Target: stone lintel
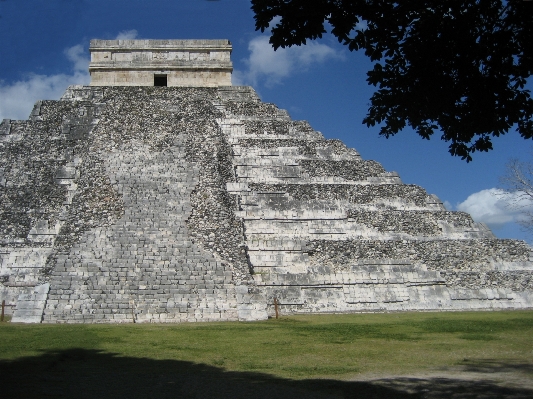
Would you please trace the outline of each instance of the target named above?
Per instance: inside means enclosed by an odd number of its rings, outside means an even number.
[[[153,50],[158,50],[162,49],[169,50],[196,50],[227,51],[231,52],[232,48],[230,41],[225,39],[213,40],[198,40],[200,39],[180,40],[175,39],[169,40],[160,40],[148,39],[140,40],[136,39],[128,40],[106,40],[94,39],[90,41],[90,51],[99,50],[119,49],[126,50],[132,49]]]

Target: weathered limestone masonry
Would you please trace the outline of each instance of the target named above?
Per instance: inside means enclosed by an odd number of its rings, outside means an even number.
[[[142,87],[146,82],[129,81],[118,83],[93,73],[92,86],[71,86],[59,101],[38,101],[27,121],[4,120],[0,126],[0,300],[5,300],[13,321],[54,323],[109,322],[167,322],[233,320],[261,320],[274,313],[273,304],[276,297],[283,313],[418,310],[509,309],[533,307],[533,263],[530,258],[531,248],[521,241],[496,239],[484,225],[476,224],[466,213],[446,211],[439,200],[417,186],[403,184],[395,172],[386,172],[378,162],[365,160],[338,140],[326,140],[305,121],[292,121],[286,111],[260,101],[251,87],[229,87],[200,79],[204,65],[194,59],[189,65],[193,78],[187,87]],[[93,56],[109,47],[132,53],[188,41],[92,41]],[[223,44],[209,41],[193,42],[212,49]],[[135,73],[137,57],[130,66]],[[152,84],[158,72],[151,71]]]
[[[232,63],[230,59],[231,45],[228,40],[91,40],[90,48],[91,54],[91,62],[89,68],[92,86],[169,86],[201,86],[206,87],[231,86]]]
[[[252,91],[235,101],[235,95],[220,89],[221,97],[218,107],[226,116],[218,121],[233,150],[236,181],[227,185],[228,191],[237,196],[240,210],[237,215],[243,218],[248,253],[258,287],[267,296],[268,312],[272,315],[274,298],[280,303],[282,312],[326,312],[527,308],[533,305],[533,263],[531,259],[531,248],[521,241],[496,239],[486,226],[475,223],[467,213],[446,211],[439,199],[417,186],[403,184],[395,172],[386,172],[376,161],[364,161],[355,150],[347,148],[339,140],[325,140],[305,122],[291,120],[285,111],[277,109],[274,105],[261,103]]]
[[[233,176],[230,149],[216,122],[222,115],[213,104],[218,90],[206,88],[71,87],[60,101],[38,102],[29,122],[3,121],[2,126],[2,191],[1,294],[13,311],[13,321],[40,322],[163,322],[229,320],[252,320],[266,318],[266,302],[257,289],[250,273],[241,221],[234,216],[235,200],[227,193],[226,184]]]

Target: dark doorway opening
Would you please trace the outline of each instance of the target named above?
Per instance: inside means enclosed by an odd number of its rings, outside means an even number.
[[[164,75],[154,75],[154,86],[167,86],[167,76],[166,74]]]

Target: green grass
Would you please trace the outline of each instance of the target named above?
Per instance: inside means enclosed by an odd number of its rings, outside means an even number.
[[[66,379],[82,375],[89,381],[96,379],[106,384],[132,387],[131,397],[141,397],[142,386],[137,385],[139,378],[162,378],[185,383],[194,377],[207,376],[212,380],[246,381],[251,387],[273,378],[276,383],[306,379],[307,383],[323,379],[348,380],[360,374],[387,374],[398,375],[463,367],[493,369],[504,367],[514,367],[531,373],[533,367],[533,310],[507,312],[413,313],[328,315],[295,316],[250,323],[206,323],[163,325],[144,324],[102,325],[27,325],[0,323],[0,375],[7,376],[13,381],[27,381],[28,374],[35,387],[28,386],[25,395],[46,386],[49,391],[63,386],[61,392],[68,392]],[[87,392],[96,388],[87,381]],[[51,397],[63,397],[57,393]]]
[[[289,378],[326,377],[332,376],[346,378],[358,373],[399,373],[460,364],[465,359],[494,359],[533,362],[533,311],[513,312],[417,313],[294,316],[253,323],[226,323],[159,325],[136,324],[126,325],[17,325],[6,323],[0,324],[0,359],[14,359],[39,355],[46,352],[77,348],[101,351],[123,357],[178,360],[215,366],[234,371],[258,371]]]

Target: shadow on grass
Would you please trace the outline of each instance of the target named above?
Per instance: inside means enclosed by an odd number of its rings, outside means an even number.
[[[5,398],[155,398],[244,398],[248,399],[297,398],[385,398],[389,399],[434,398],[533,398],[533,390],[522,388],[503,388],[488,379],[474,380],[439,378],[394,378],[369,381],[349,381],[318,379],[290,380],[259,373],[226,371],[221,368],[177,360],[157,360],[145,358],[122,357],[97,350],[72,349],[46,352],[38,356],[0,361],[0,397]],[[484,369],[489,372],[490,365],[483,365]],[[498,367],[513,368],[499,363]]]
[[[504,362],[496,359],[488,359],[478,360],[464,359],[463,362],[462,368],[464,371],[484,373],[505,372],[512,372],[516,371],[521,372],[532,374],[533,379],[533,364],[527,363],[523,363],[516,362],[512,363],[508,362]]]

